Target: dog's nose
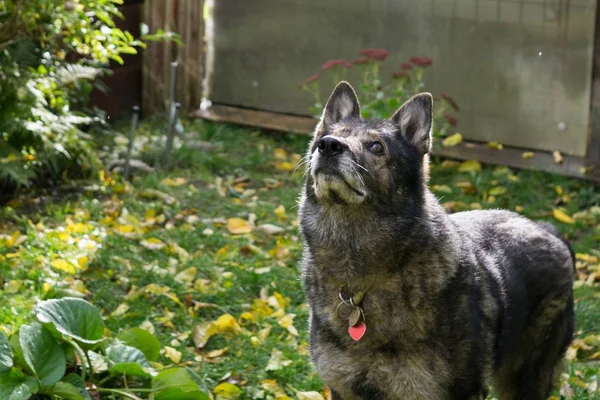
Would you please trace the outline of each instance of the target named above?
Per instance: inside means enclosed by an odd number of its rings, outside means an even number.
[[[317,145],[319,152],[323,155],[327,157],[331,157],[335,155],[340,154],[346,149],[346,145],[337,139],[329,136],[326,136],[319,140]]]

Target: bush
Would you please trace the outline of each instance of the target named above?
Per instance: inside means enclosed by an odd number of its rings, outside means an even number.
[[[0,136],[0,188],[28,185],[37,180],[55,182],[69,178],[91,177],[101,164],[94,152],[90,136],[83,131],[91,125],[105,123],[101,113],[93,113],[86,109],[88,95],[94,87],[101,87],[95,79],[107,72],[109,62],[123,63],[122,54],[136,54],[136,47],[143,47],[144,43],[134,38],[129,32],[116,28],[115,19],[122,17],[116,8],[123,0],[0,0]],[[154,35],[146,38],[159,39],[165,38]]]
[[[425,87],[424,78],[425,71],[433,62],[432,58],[422,57],[411,57],[408,62],[401,63],[400,70],[390,75],[391,83],[384,82],[381,72],[389,53],[384,49],[367,48],[360,51],[361,57],[351,62],[340,60],[330,60],[325,62],[321,68],[322,73],[331,77],[333,88],[339,81],[344,79],[349,69],[354,68],[359,70],[361,82],[360,86],[356,87],[361,106],[361,113],[364,118],[374,118],[383,119],[390,118],[401,105],[412,96],[422,91]],[[452,128],[457,125],[457,120],[454,115],[450,114],[450,110],[458,111],[459,107],[455,100],[449,95],[443,93],[439,96],[434,97],[434,136],[447,136]],[[320,83],[322,75],[316,74],[309,77],[301,83],[300,87],[312,95],[314,104],[308,109],[315,118],[320,118],[324,105],[321,99],[321,90]]]
[[[160,352],[160,343],[152,334],[139,328],[132,328],[119,333],[116,338],[106,337],[104,324],[98,309],[84,300],[76,298],[62,298],[39,303],[34,310],[37,322],[21,326],[18,332],[9,339],[0,331],[0,399],[27,400],[39,394],[66,400],[89,400],[112,395],[136,399],[149,398],[157,400],[179,399],[208,400],[208,396],[202,391],[187,369],[181,368],[155,368]]]

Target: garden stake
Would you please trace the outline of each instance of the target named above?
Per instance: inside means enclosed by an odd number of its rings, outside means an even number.
[[[180,108],[180,103],[175,103],[172,115],[173,115],[172,119],[170,118],[168,130],[168,133],[166,147],[166,152],[165,169],[170,170],[172,166],[172,151],[175,132],[174,127],[174,123],[176,120],[178,112]]]
[[[130,176],[130,164],[132,149],[135,137],[135,131],[137,126],[139,115],[139,107],[134,105],[133,110],[129,135],[129,138],[125,162],[124,173],[125,179],[129,180]]]
[[[176,109],[175,96],[175,88],[178,62],[171,62],[171,72],[169,92],[168,118],[167,135],[167,139],[165,155],[165,167],[168,171],[171,167],[172,155],[171,155],[173,140],[173,131],[175,120]]]

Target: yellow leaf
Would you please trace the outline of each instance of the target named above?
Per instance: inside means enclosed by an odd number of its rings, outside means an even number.
[[[558,185],[555,186],[555,191],[559,196],[563,195],[564,191],[562,187]]]
[[[522,153],[522,158],[527,159],[532,159],[535,155],[535,153],[533,152],[526,152]]]
[[[77,259],[77,261],[78,265],[81,271],[86,269],[89,262],[89,258],[86,256],[82,256]]]
[[[432,185],[431,189],[433,192],[442,193],[452,193],[452,189],[449,186],[445,185]]]
[[[12,247],[17,246],[22,243],[27,239],[27,236],[23,235],[18,231],[15,231],[6,242],[6,246],[8,247]]]
[[[444,169],[455,168],[459,166],[460,164],[459,162],[451,160],[444,160],[440,165],[440,167]]]
[[[204,347],[210,338],[218,333],[217,328],[213,321],[205,321],[200,323],[194,327],[194,332],[193,337],[195,346],[200,349]]]
[[[274,211],[274,212],[280,220],[285,220],[288,218],[286,214],[285,208],[283,205],[279,205]]]
[[[524,209],[525,208],[519,205],[517,205],[516,207],[515,205],[515,210],[518,214],[519,213],[523,212]]]
[[[141,241],[140,242],[141,245],[146,248],[152,250],[159,250],[165,247],[167,245],[159,239],[157,238],[149,238]]]
[[[116,317],[120,316],[126,313],[129,309],[129,305],[125,303],[121,303],[111,314],[111,316]]]
[[[241,218],[231,218],[227,220],[227,228],[231,234],[244,234],[252,232],[252,228],[247,221]]]
[[[488,147],[494,149],[498,150],[502,150],[503,149],[503,145],[500,143],[496,141],[492,141],[488,143]]]
[[[236,386],[232,384],[227,382],[223,382],[218,385],[214,388],[213,392],[218,400],[234,400],[238,398],[241,394],[241,389]]]
[[[165,353],[165,357],[166,357],[173,362],[173,363],[178,364],[181,360],[182,353],[172,347],[166,346],[164,348]]]
[[[278,160],[286,160],[287,158],[287,151],[281,148],[276,148],[275,150],[274,148],[273,154],[274,158]]]
[[[563,162],[563,158],[560,152],[559,151],[555,151],[552,153],[555,163],[560,164]]]
[[[576,359],[579,348],[575,346],[570,346],[567,350],[565,355],[565,359],[569,361],[572,361]]]
[[[172,186],[174,187],[181,186],[187,183],[187,179],[180,177],[176,177],[178,178],[166,178],[161,181],[162,184],[168,186]]]
[[[280,350],[273,348],[272,351],[271,356],[265,368],[266,371],[273,371],[282,369],[286,364],[289,365],[289,362],[285,362],[290,360],[285,360],[283,354]]]
[[[180,282],[190,284],[193,282],[197,272],[197,269],[194,267],[190,267],[180,272],[176,275],[175,276],[175,280],[176,280]]]
[[[206,354],[206,358],[214,358],[222,356],[222,355],[228,351],[228,347],[226,347],[224,348],[211,351]]]
[[[461,163],[458,169],[459,172],[476,172],[481,171],[481,163],[475,160],[468,160],[470,161],[465,161]]]
[[[462,134],[458,133],[453,134],[447,137],[443,140],[442,145],[445,147],[452,147],[457,145],[461,143],[463,139],[463,138]]]
[[[275,163],[275,168],[278,170],[286,172],[291,171],[295,168],[294,167],[293,164],[287,161],[282,161],[284,162],[279,162]]]
[[[502,186],[497,186],[490,189],[489,194],[495,196],[497,196],[505,194],[507,192],[507,188]]]
[[[319,393],[314,391],[308,392],[301,392],[299,391],[295,393],[298,399],[299,400],[325,400],[323,396]]]
[[[253,302],[252,307],[251,309],[253,313],[255,313],[260,316],[270,316],[273,312],[273,311],[266,302],[260,299],[254,299]]]
[[[241,329],[235,318],[229,314],[224,314],[219,317],[214,323],[218,332],[221,333],[237,333],[241,331]]]
[[[555,219],[556,219],[564,223],[573,224],[574,222],[573,218],[572,218],[560,209],[553,209],[552,213]]]
[[[255,317],[253,313],[249,312],[243,312],[240,316],[240,320],[242,321],[249,322],[253,322],[255,321]]]
[[[53,269],[69,273],[70,274],[74,274],[77,272],[75,267],[70,263],[62,259],[55,259],[57,260],[53,260],[50,264]]]
[[[23,285],[23,281],[21,280],[12,280],[7,283],[5,287],[4,292],[8,294],[14,294],[18,292],[20,290]]]

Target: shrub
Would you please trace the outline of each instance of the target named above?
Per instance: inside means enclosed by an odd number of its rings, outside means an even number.
[[[209,399],[185,368],[156,368],[160,350],[160,343],[152,334],[139,328],[133,328],[120,332],[116,338],[106,337],[104,324],[98,309],[84,300],[76,298],[63,298],[41,302],[33,310],[37,321],[20,327],[18,333],[8,338],[0,331],[0,399],[27,400],[38,394],[68,400],[90,400],[111,395],[135,399],[150,398],[157,400],[179,399],[204,400]]]
[[[328,60],[321,66],[321,74],[330,76],[332,80],[332,87],[345,78],[348,71],[352,68],[359,70],[361,82],[356,88],[361,105],[361,113],[364,118],[374,118],[383,119],[390,118],[401,105],[412,96],[422,91],[425,87],[424,76],[426,69],[433,64],[432,58],[422,57],[410,57],[408,61],[401,64],[398,71],[390,75],[390,82],[384,82],[382,75],[383,65],[389,54],[386,49],[368,48],[360,51],[360,57],[350,62],[342,60]],[[455,100],[449,95],[443,93],[439,96],[434,97],[434,136],[446,136],[453,127],[457,125],[457,120],[450,112],[451,110],[458,111],[459,107]],[[300,83],[300,87],[310,93],[313,98],[313,105],[308,109],[315,118],[320,118],[324,105],[321,99],[321,89],[320,84],[322,75],[315,74]]]
[[[0,188],[29,185],[33,180],[54,182],[68,178],[90,177],[98,168],[100,163],[94,152],[90,136],[83,131],[92,124],[105,122],[101,114],[95,115],[86,109],[88,95],[94,87],[100,87],[96,79],[106,72],[110,62],[123,63],[122,54],[136,54],[136,47],[143,47],[144,43],[134,38],[131,34],[116,27],[114,19],[122,17],[116,8],[123,0],[0,0],[0,136]],[[146,38],[161,39],[168,35],[153,35]]]

